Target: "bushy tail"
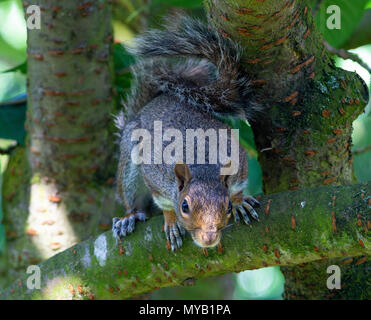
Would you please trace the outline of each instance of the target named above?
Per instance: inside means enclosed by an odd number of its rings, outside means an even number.
[[[128,49],[131,53],[142,59],[140,65],[134,73],[139,86],[136,90],[141,90],[154,93],[154,86],[159,91],[172,93],[192,104],[216,113],[236,115],[243,118],[252,119],[256,113],[258,107],[252,103],[248,80],[240,69],[240,62],[242,50],[239,45],[229,39],[222,36],[214,29],[197,20],[177,15],[169,19],[171,21],[166,24],[164,30],[150,30],[135,39],[133,47]],[[186,57],[186,62],[175,64],[168,61],[170,57]],[[133,109],[139,109],[139,105],[135,103],[137,107]]]

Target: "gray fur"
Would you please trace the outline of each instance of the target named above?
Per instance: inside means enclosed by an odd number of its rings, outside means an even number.
[[[229,39],[222,36],[214,29],[197,20],[188,17],[176,16],[169,19],[169,23],[165,25],[165,30],[151,30],[138,37],[134,41],[134,47],[127,49],[138,58],[136,66],[131,69],[135,80],[125,106],[127,113],[128,120],[132,119],[140,109],[157,96],[164,93],[174,95],[187,104],[196,106],[205,111],[228,115],[232,115],[252,120],[260,110],[260,106],[253,103],[248,80],[240,69],[240,63],[242,51],[241,47]],[[173,62],[171,58],[185,58],[185,61]],[[119,121],[120,128],[123,122]]]
[[[119,132],[122,132],[125,126],[125,121],[124,112],[122,111],[121,110],[117,116],[114,116],[114,123]]]
[[[154,152],[151,151],[151,163],[136,165],[131,161],[131,152],[136,143],[131,140],[131,134],[136,128],[146,129],[152,133],[154,129],[154,121],[161,121],[164,131],[168,128],[177,128],[185,138],[187,129],[231,129],[214,115],[231,115],[252,120],[260,110],[258,106],[252,103],[248,80],[240,70],[241,48],[230,40],[222,37],[216,30],[190,18],[178,16],[162,30],[149,31],[135,40],[135,47],[130,50],[137,58],[137,63],[132,69],[134,80],[125,105],[125,115],[122,111],[115,119],[115,124],[118,129],[120,138],[120,156],[117,174],[117,192],[129,216],[119,220],[113,219],[113,232],[117,239],[133,231],[136,220],[140,220],[138,214],[152,213],[155,206],[161,210],[175,213],[176,221],[165,217],[165,232],[173,250],[182,245],[181,235],[185,235],[183,227],[195,238],[203,226],[208,229],[228,223],[228,217],[225,211],[225,202],[228,197],[233,201],[235,220],[239,219],[237,211],[245,210],[238,195],[244,190],[248,171],[245,151],[239,145],[239,171],[223,182],[220,176],[220,168],[225,165],[219,162],[217,164],[209,163],[209,153],[205,153],[208,163],[190,164],[188,168],[192,177],[186,188],[187,194],[195,204],[191,219],[186,220],[181,214],[182,195],[176,177],[175,164],[154,164]],[[248,221],[247,213],[242,211],[244,222]],[[183,155],[186,155],[186,145],[183,145]],[[169,142],[162,141],[163,149]]]

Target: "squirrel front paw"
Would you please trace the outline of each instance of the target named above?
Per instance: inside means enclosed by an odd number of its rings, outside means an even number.
[[[170,225],[166,224],[166,221],[165,224],[164,229],[166,236],[167,241],[170,245],[171,250],[174,251],[182,246],[183,242],[182,243],[182,238],[185,234],[185,232],[184,228],[180,225],[178,221],[176,221],[176,222]]]
[[[251,222],[249,216],[249,215],[254,219],[258,221],[259,221],[259,217],[257,213],[254,209],[255,208],[260,206],[260,203],[254,198],[250,196],[248,196],[240,203],[233,205],[233,209],[232,210],[236,224],[240,222],[240,218],[239,214],[241,215],[243,219],[246,224],[250,224]]]
[[[165,221],[164,228],[165,233],[168,245],[171,249],[173,251],[177,250],[176,249],[181,247],[183,243],[182,238],[185,234],[185,230],[183,227],[176,219],[175,213],[171,211],[163,211]]]
[[[116,218],[118,217],[113,218],[112,229],[113,234],[116,240],[120,240],[121,237],[125,237],[128,234],[134,231],[135,225],[135,221],[137,220],[141,221],[145,221],[146,217],[145,213],[141,212],[133,212],[126,215],[127,216],[120,218]]]

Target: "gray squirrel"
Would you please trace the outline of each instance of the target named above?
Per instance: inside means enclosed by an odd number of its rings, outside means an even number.
[[[149,214],[159,208],[164,216],[164,230],[166,235],[168,248],[174,250],[182,246],[182,237],[187,229],[197,245],[204,248],[217,246],[221,238],[221,231],[226,227],[232,214],[237,223],[241,218],[249,225],[251,217],[257,220],[259,216],[253,208],[260,204],[253,197],[243,194],[247,182],[248,166],[244,149],[238,145],[237,150],[237,161],[239,165],[234,174],[221,174],[221,168],[228,168],[228,163],[212,162],[212,155],[209,149],[211,138],[207,139],[204,163],[187,163],[182,157],[173,163],[154,163],[154,144],[149,157],[149,163],[135,163],[132,152],[139,144],[133,140],[133,134],[138,128],[154,133],[156,122],[161,124],[163,132],[169,128],[176,128],[183,136],[187,136],[187,130],[219,130],[231,132],[231,128],[217,118],[220,116],[235,116],[245,119],[254,119],[261,109],[253,102],[248,80],[240,69],[240,62],[242,50],[239,45],[219,34],[215,29],[189,17],[177,16],[166,25],[164,30],[150,30],[135,39],[133,47],[128,50],[137,58],[137,63],[132,69],[134,83],[125,105],[125,113],[121,112],[116,119],[116,125],[118,129],[120,153],[117,174],[117,193],[125,208],[126,216],[113,219],[112,231],[117,240],[134,231],[136,220],[144,221]],[[169,140],[162,139],[162,150],[171,144]],[[231,133],[226,143],[231,147],[233,138]],[[193,151],[196,158],[198,146]],[[182,146],[183,154],[188,150]]]

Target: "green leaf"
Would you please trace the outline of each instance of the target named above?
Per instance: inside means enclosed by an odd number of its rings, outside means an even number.
[[[127,51],[124,46],[120,43],[116,43],[115,45],[114,43],[114,52],[113,50],[114,64],[115,72],[119,72],[124,69],[135,63],[135,60],[133,56],[129,53]]]
[[[371,130],[370,132],[371,124],[371,115],[367,116],[361,117],[354,122],[354,129],[353,133],[352,138],[354,142],[353,151],[365,150],[359,153],[355,151],[354,155],[354,168],[355,172],[358,182],[366,182],[371,180],[371,150],[367,147],[371,145]]]
[[[315,17],[315,22],[317,27],[323,35],[325,40],[331,45],[337,48],[341,48],[341,47],[352,34],[355,29],[359,23],[363,15],[364,11],[366,5],[369,0],[324,0],[322,3],[320,8]],[[340,29],[329,29],[327,21],[331,22],[334,15],[333,10],[331,13],[327,13],[327,9],[334,4],[340,8]],[[317,1],[313,1],[312,4],[316,2]]]
[[[27,74],[27,61],[24,61],[23,63],[17,66],[10,69],[8,69],[2,72],[2,73],[13,72],[19,71],[23,74]]]
[[[222,121],[225,122],[235,129],[239,129],[239,134],[240,142],[250,157],[255,158],[257,157],[257,153],[255,145],[253,133],[251,128],[249,124],[245,121],[240,119],[234,118],[233,119],[229,118],[230,119],[218,118]]]
[[[132,76],[129,67],[135,63],[134,57],[128,53],[126,49],[120,44],[114,44],[114,57],[115,79],[115,86],[118,93],[118,103],[121,99],[125,98],[127,90],[130,88]]]
[[[124,91],[129,88],[130,88],[131,82],[132,77],[130,73],[124,73],[126,74],[116,76],[115,83],[118,90],[124,90]]]
[[[24,124],[26,116],[26,103],[20,105],[10,105],[0,106],[0,138],[7,139],[16,140],[19,144],[24,145],[24,140],[26,132],[24,128]]]
[[[117,106],[121,106],[121,102],[126,99],[126,96],[131,84],[132,75],[129,67],[135,63],[135,59],[132,55],[128,53],[124,46],[119,43],[114,45],[114,58],[115,80],[115,86],[117,93],[116,100]]]
[[[16,140],[19,144],[24,145],[25,130],[24,127],[26,108],[26,101],[22,102],[26,88],[26,76],[18,72],[0,73],[0,139],[5,139]],[[19,103],[12,104],[19,99],[16,98],[20,98]],[[9,104],[6,102],[9,101]]]
[[[261,194],[263,193],[262,188],[262,172],[261,167],[257,159],[258,158],[250,157],[248,155],[248,192],[249,194],[254,196],[255,195]]]

